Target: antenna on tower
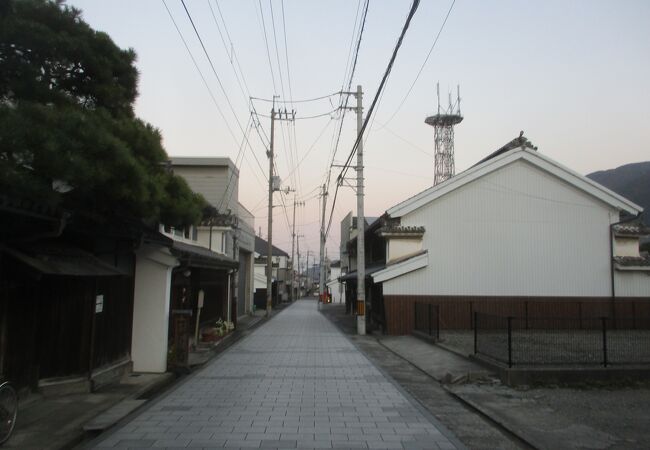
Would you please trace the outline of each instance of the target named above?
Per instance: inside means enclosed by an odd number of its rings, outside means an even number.
[[[455,113],[451,97],[451,92],[449,92],[449,103],[446,114],[440,114],[440,97],[439,82],[437,85],[438,111],[436,115],[430,116],[425,119],[425,123],[434,127],[435,154],[434,163],[435,167],[434,174],[434,186],[454,176],[455,174],[454,151],[454,126],[460,123],[463,119],[460,110],[460,88],[457,84],[457,110]]]

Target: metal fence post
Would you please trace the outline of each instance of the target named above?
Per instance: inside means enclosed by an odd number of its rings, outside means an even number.
[[[507,317],[508,335],[508,365],[510,369],[512,366],[512,317]]]
[[[430,304],[428,304],[428,334],[431,338],[432,332],[432,309],[432,305]]]
[[[607,318],[605,317],[601,318],[602,322],[602,326],[603,348],[603,359],[604,367],[607,367],[608,363],[607,354],[607,329],[606,322]]]
[[[474,312],[474,354],[477,354],[477,333],[478,329],[477,318],[477,312]]]
[[[414,307],[414,315],[413,326],[413,330],[417,330],[417,302],[415,302],[413,303]]]
[[[436,339],[440,340],[440,305],[436,305]]]

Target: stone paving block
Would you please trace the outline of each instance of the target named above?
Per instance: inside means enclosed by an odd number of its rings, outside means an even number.
[[[172,440],[162,439],[161,440],[157,440],[153,443],[152,447],[157,448],[162,448],[175,447],[179,448],[186,447],[190,443],[190,439],[176,439]]]
[[[332,448],[332,442],[330,441],[298,441],[297,444],[297,448],[306,450],[309,449],[315,449]]]
[[[297,440],[262,440],[259,448],[275,448],[279,449],[290,448],[297,448]]]
[[[297,440],[304,441],[315,440],[315,435],[312,433],[283,433],[279,436],[281,440]]]
[[[356,448],[367,449],[368,447],[366,442],[364,442],[338,441],[334,440],[333,442],[332,440],[332,448],[351,449],[358,449]]]
[[[158,440],[163,439],[168,440],[172,440],[176,439],[179,435],[180,433],[176,432],[170,433],[165,433],[167,432],[163,433],[145,433],[144,438],[147,439],[151,439]]]
[[[154,442],[180,446],[218,448],[223,445],[229,448],[385,448],[389,445],[427,445],[424,438],[435,445],[452,446],[447,438],[388,380],[330,323],[317,312],[313,302],[299,301],[202,368],[195,376],[132,419],[130,423],[97,444],[103,447],[136,437],[134,446],[146,447]]]
[[[260,446],[261,441],[248,441],[240,440],[242,441],[236,440],[227,440],[225,446],[225,448],[259,448]]]
[[[219,440],[209,439],[211,440],[192,439],[186,448],[190,448],[194,449],[199,448],[221,448],[225,445],[226,441],[225,439]]]

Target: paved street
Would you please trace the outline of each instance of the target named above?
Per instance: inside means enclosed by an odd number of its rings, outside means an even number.
[[[373,365],[326,319],[317,312],[315,301],[302,300],[295,303],[227,351],[166,396],[154,403],[131,421],[95,445],[100,448],[137,448],[156,447],[179,448],[289,448],[453,449],[461,445],[429,415],[404,394]]]

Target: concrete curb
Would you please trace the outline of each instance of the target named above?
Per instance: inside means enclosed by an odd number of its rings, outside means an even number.
[[[447,386],[442,385],[443,389],[466,406],[475,411],[488,420],[494,423],[514,436],[533,449],[542,449],[553,448],[553,446],[546,445],[542,443],[536,442],[536,440],[525,434],[522,430],[516,429],[511,424],[496,417],[490,412],[486,410],[479,404],[463,397],[455,392]]]

